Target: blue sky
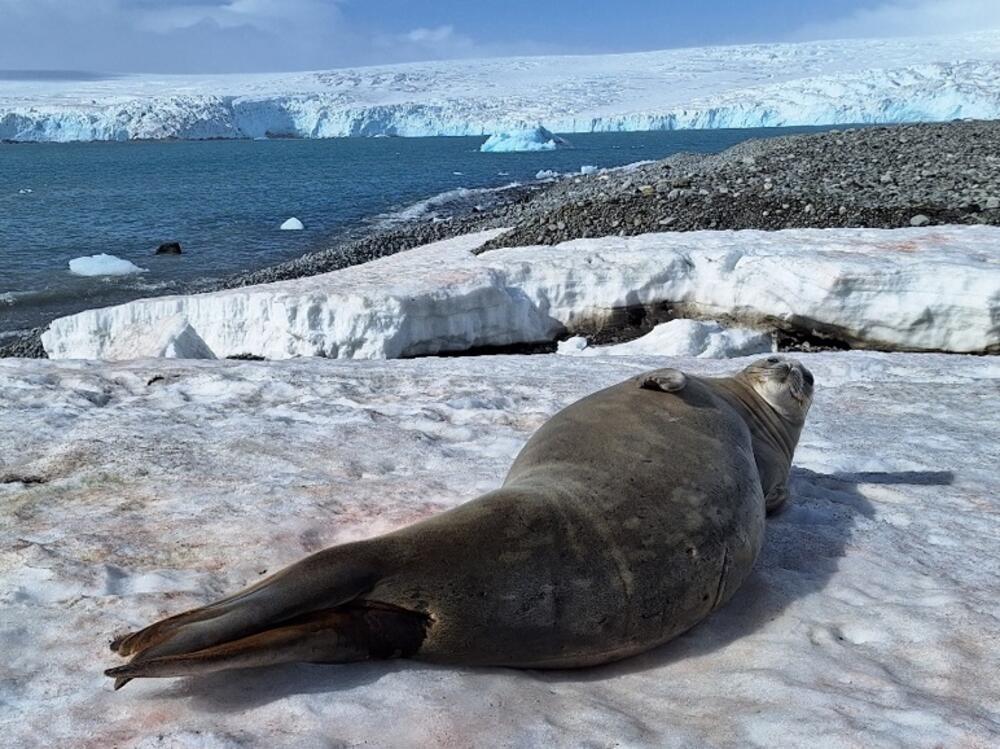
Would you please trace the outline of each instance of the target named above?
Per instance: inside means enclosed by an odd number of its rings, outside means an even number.
[[[71,0],[0,0],[0,69],[68,69],[119,72],[248,72],[306,69],[437,59],[523,54],[619,52],[696,45],[955,32],[1000,27],[1000,0],[623,0],[600,2],[557,0],[506,0],[498,3],[473,0]]]

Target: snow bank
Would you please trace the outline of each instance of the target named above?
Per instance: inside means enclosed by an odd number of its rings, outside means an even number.
[[[716,322],[679,319],[655,326],[649,333],[637,339],[620,344],[605,346],[589,346],[586,338],[579,336],[559,342],[558,353],[577,356],[672,356],[710,358],[731,358],[769,352],[773,349],[772,336],[759,331],[736,328],[725,328]]]
[[[555,132],[568,133],[670,129],[941,121],[964,117],[993,118],[1000,116],[1000,37],[993,30],[964,35],[693,48],[618,55],[536,57],[432,62],[303,73],[199,76],[136,75],[100,81],[0,81],[0,139],[33,141],[295,137],[482,135],[523,130],[542,122]]]
[[[534,128],[492,134],[480,147],[480,152],[524,152],[556,150],[558,148],[570,148],[571,144],[565,139],[555,135],[540,125]]]
[[[974,352],[1000,346],[1000,229],[976,226],[886,230],[854,229],[686,232],[576,240],[559,245],[496,250],[476,256],[470,252],[502,229],[447,240],[324,275],[205,294],[145,299],[110,308],[92,310],[55,320],[41,338],[50,358],[133,358],[150,350],[144,343],[131,355],[120,342],[155,337],[162,321],[181,316],[218,357],[251,354],[267,357],[396,358],[494,345],[547,341],[609,317],[623,308],[672,302],[696,317],[733,320],[748,327],[782,327],[805,333],[817,331],[863,347]]]
[[[404,662],[284,666],[186,679],[136,681],[117,694],[100,670],[119,662],[106,647],[112,636],[227,594],[321,547],[392,530],[496,488],[523,442],[547,417],[569,402],[664,360],[546,356],[376,362],[148,362],[124,364],[0,360],[0,648],[4,683],[0,711],[6,745],[27,748],[60,746],[177,747],[463,746],[854,747],[993,747],[1000,704],[996,519],[1000,475],[995,469],[1000,423],[985,416],[1000,383],[997,358],[852,352],[801,357],[816,376],[817,395],[797,453],[788,509],[768,522],[765,545],[755,571],[730,603],[683,637],[653,652],[603,668],[560,672],[451,668]],[[732,373],[742,361],[672,360],[670,364],[700,374]]]
[[[145,272],[145,269],[139,267],[131,262],[112,255],[102,253],[96,255],[76,258],[69,261],[70,272],[76,275],[89,277],[94,276],[103,276],[126,275]]]
[[[305,229],[303,224],[297,217],[290,217],[279,226],[280,230],[291,231],[298,231]]]

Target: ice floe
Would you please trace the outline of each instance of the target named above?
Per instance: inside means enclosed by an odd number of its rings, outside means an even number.
[[[769,520],[765,545],[754,572],[731,602],[681,638],[644,655],[596,669],[551,672],[441,667],[405,661],[330,666],[301,664],[183,679],[135,682],[116,694],[100,670],[118,662],[106,645],[114,635],[232,592],[318,548],[391,530],[459,504],[498,485],[521,444],[546,418],[569,402],[647,368],[670,365],[698,374],[729,374],[746,362],[656,358],[486,357],[397,361],[177,362],[100,363],[0,359],[0,650],[3,654],[0,723],[8,746],[232,747],[245,746],[576,746],[741,747],[755,746],[986,747],[994,745],[1000,706],[996,508],[1000,479],[995,467],[1000,423],[990,418],[1000,377],[997,358],[851,352],[801,356],[816,378],[816,398],[795,459],[788,510]]]
[[[102,253],[100,254],[76,258],[69,261],[69,268],[71,273],[81,276],[110,276],[127,275],[144,272],[146,270],[139,267],[129,261],[109,254]]]
[[[279,226],[280,230],[291,231],[297,231],[305,229],[302,221],[295,217],[290,217]]]
[[[490,136],[480,147],[480,152],[519,152],[546,151],[572,147],[570,142],[558,136],[541,126],[533,128],[497,133]]]
[[[217,357],[249,354],[266,357],[392,358],[552,340],[607,319],[626,308],[672,304],[690,317],[730,320],[741,327],[779,328],[800,336],[823,335],[856,347],[978,353],[1000,347],[1000,229],[980,226],[885,230],[855,229],[684,232],[574,240],[559,245],[502,249],[475,255],[471,252],[502,229],[447,240],[324,275],[198,295],[158,297],[56,319],[41,338],[52,358],[131,358],[149,355],[145,338],[157,338],[163,321],[182,317]],[[120,343],[134,341],[134,352]]]

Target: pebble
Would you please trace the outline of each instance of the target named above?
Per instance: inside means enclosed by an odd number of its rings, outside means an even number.
[[[930,218],[923,214],[918,214],[913,216],[910,220],[910,225],[916,227],[921,227],[926,225],[930,223]]]

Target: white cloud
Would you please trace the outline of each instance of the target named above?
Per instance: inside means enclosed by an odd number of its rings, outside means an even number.
[[[455,37],[453,25],[444,25],[436,28],[420,28],[414,29],[404,35],[407,40],[416,43],[426,43],[437,44],[451,40]]]
[[[870,8],[857,10],[842,18],[821,24],[810,24],[799,29],[793,36],[798,39],[910,36],[956,33],[1000,28],[1000,0],[890,0]]]
[[[342,66],[512,54],[534,54],[562,51],[527,41],[508,44],[482,44],[448,24],[416,28],[401,34],[353,26],[343,11],[349,0],[85,0],[0,0],[0,69],[69,69],[108,72],[235,72],[319,69]]]

